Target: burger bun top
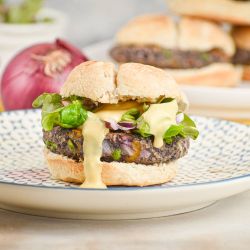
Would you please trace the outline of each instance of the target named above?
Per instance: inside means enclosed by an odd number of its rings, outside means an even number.
[[[145,15],[134,18],[117,33],[116,38],[117,43],[123,45],[154,45],[169,49],[191,50],[202,51],[208,51],[214,49],[220,49],[230,56],[234,55],[235,49],[233,41],[227,32],[223,30],[221,26],[215,23],[206,20],[188,17],[182,17],[178,23],[174,22],[174,20],[167,16],[159,14],[157,15]]]
[[[67,97],[75,95],[91,99],[91,100],[102,103],[118,103],[119,101],[136,100],[139,102],[155,102],[159,97],[175,98],[180,105],[181,109],[185,109],[187,102],[186,98],[179,88],[179,87],[174,79],[170,74],[163,70],[152,66],[135,63],[127,63],[120,65],[116,72],[114,64],[110,62],[92,61],[87,61],[75,67],[69,75],[61,90],[62,96]]]

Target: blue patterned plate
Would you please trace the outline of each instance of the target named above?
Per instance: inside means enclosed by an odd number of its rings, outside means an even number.
[[[8,209],[27,213],[58,217],[102,219],[143,218],[174,214],[194,210],[210,204],[218,200],[246,190],[250,188],[250,127],[217,119],[201,117],[194,117],[200,131],[200,138],[191,144],[189,155],[180,160],[178,174],[173,181],[163,185],[142,188],[124,187],[113,187],[106,190],[91,190],[81,189],[74,185],[50,179],[49,173],[43,160],[43,145],[41,137],[40,111],[24,111],[4,112],[0,114],[0,207]]]

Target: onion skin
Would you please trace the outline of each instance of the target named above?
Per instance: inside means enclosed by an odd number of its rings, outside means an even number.
[[[3,105],[5,110],[24,109],[32,108],[32,103],[35,98],[44,92],[51,93],[59,93],[61,87],[71,70],[79,64],[88,60],[86,56],[78,49],[63,40],[58,39],[53,43],[44,43],[35,45],[25,49],[19,53],[9,62],[3,74],[1,84],[1,92]],[[63,64],[54,63],[57,65],[56,70],[54,70],[54,64],[52,61],[52,75],[45,74],[45,68],[48,63],[38,59],[35,57],[43,57],[55,51],[59,51],[68,56],[68,60]]]

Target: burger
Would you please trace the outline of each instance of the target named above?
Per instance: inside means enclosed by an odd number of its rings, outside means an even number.
[[[135,18],[126,25],[117,33],[115,46],[111,49],[110,54],[113,59],[119,63],[133,62],[146,64],[161,68],[166,70],[175,78],[177,82],[182,84],[197,85],[228,86],[236,86],[240,81],[242,72],[240,68],[235,68],[230,62],[235,50],[234,44],[232,39],[227,32],[222,29],[218,24],[211,22],[199,19],[184,17],[180,19],[178,23],[173,21],[170,17],[163,15],[146,15]]]
[[[59,94],[53,93],[45,93],[37,98],[33,103],[33,107],[37,108],[42,107],[43,140],[45,145],[45,156],[52,178],[69,182],[80,183],[83,188],[104,188],[112,185],[135,186],[148,186],[167,182],[176,176],[177,160],[187,154],[189,146],[189,138],[196,139],[199,133],[193,121],[184,112],[187,106],[186,98],[180,91],[175,81],[169,74],[162,70],[151,66],[134,63],[128,63],[121,65],[117,72],[112,62],[88,61],[79,65],[70,73]]]
[[[234,64],[242,65],[244,69],[243,72],[243,79],[246,80],[250,80],[250,26],[237,26],[233,28],[232,33],[237,49],[233,59]]]
[[[168,5],[171,10],[181,15],[191,16],[195,17],[204,18],[220,22],[226,22],[234,24],[246,25],[250,25],[250,1],[248,0],[190,0],[167,0]]]

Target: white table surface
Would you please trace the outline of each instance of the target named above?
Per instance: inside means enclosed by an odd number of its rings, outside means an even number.
[[[67,220],[39,217],[26,215],[0,210],[0,250],[7,250],[18,249],[25,250],[42,250],[46,249],[57,250],[77,250],[84,249],[95,250],[108,250],[113,249],[121,250],[126,249],[133,250],[164,249],[178,250],[182,249],[189,250],[213,250],[217,249],[234,250],[250,250],[250,191],[238,195],[221,201],[209,207],[198,211],[175,216],[153,219],[122,221],[101,221]]]

